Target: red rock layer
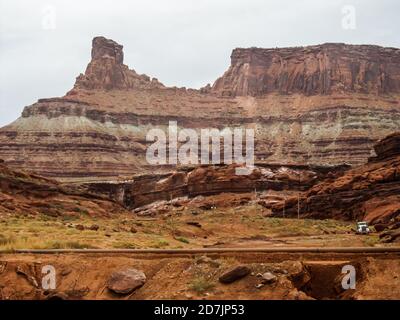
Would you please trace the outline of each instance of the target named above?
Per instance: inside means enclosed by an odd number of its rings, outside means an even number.
[[[123,182],[95,182],[79,185],[82,189],[90,193],[104,195],[130,209],[139,207],[159,201],[164,200],[168,201],[180,197],[209,196],[224,193],[248,193],[261,192],[267,190],[306,190],[328,175],[341,172],[347,167],[320,167],[301,165],[286,166],[282,165],[256,167],[249,175],[235,175],[235,165],[227,166],[203,166],[195,168],[188,168],[160,175],[153,174],[134,177],[130,180]]]
[[[104,197],[77,191],[71,188],[61,186],[58,182],[27,172],[11,170],[0,159],[0,216],[15,215],[22,215],[26,216],[31,215],[66,216],[75,216],[84,213],[93,216],[110,216],[111,214],[128,213],[123,207]]]
[[[227,72],[213,84],[211,91],[226,96],[254,96],[277,92],[284,94],[300,93],[308,95],[351,92],[383,94],[400,92],[400,50],[393,48],[385,48],[369,45],[348,45],[336,43],[327,43],[322,45],[303,47],[272,49],[253,48],[245,49],[238,48],[233,51],[231,57],[231,65]]]
[[[386,137],[378,142],[374,147],[377,157],[375,158],[369,159],[372,160],[379,159],[383,159],[400,154],[400,133],[396,132]]]
[[[273,213],[277,216],[282,215],[283,207],[287,216],[295,216],[300,212],[301,217],[320,218],[335,218],[353,220],[365,220],[375,224],[381,224],[394,223],[400,219],[400,138],[400,133],[396,133],[387,137],[376,144],[377,156],[373,161],[348,171],[338,178],[329,179],[313,186],[302,198],[298,207],[298,198],[291,198],[274,206]]]
[[[95,37],[92,42],[92,60],[88,65],[85,73],[78,76],[73,90],[69,94],[73,95],[77,89],[103,89],[107,90],[118,89],[145,88],[162,88],[163,86],[156,78],[151,79],[146,75],[138,75],[134,70],[130,70],[127,66],[123,64],[123,46],[116,43],[115,41],[107,39],[103,37]]]

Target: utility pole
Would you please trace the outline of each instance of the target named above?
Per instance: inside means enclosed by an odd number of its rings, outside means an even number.
[[[297,218],[300,219],[300,196],[298,192],[298,197],[297,212]]]
[[[284,195],[283,206],[283,218],[285,218],[285,211],[286,199]]]
[[[254,189],[254,207],[256,208],[255,212],[256,211],[257,214],[259,210],[258,211],[257,200],[257,195],[256,186]]]
[[[300,218],[300,195],[301,179],[300,172],[298,172],[298,179],[299,177],[298,182],[299,182],[298,185],[298,196],[297,211],[297,216],[299,220]]]

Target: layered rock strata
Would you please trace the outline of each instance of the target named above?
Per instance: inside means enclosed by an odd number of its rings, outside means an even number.
[[[122,46],[101,36],[93,39],[92,58],[85,72],[77,78],[74,88],[61,98],[42,99],[25,109],[19,119],[0,129],[0,155],[12,168],[33,170],[45,176],[68,180],[106,179],[125,178],[138,173],[161,173],[175,170],[175,166],[152,166],[146,161],[145,154],[150,142],[145,138],[151,128],[167,129],[169,121],[176,121],[179,129],[190,128],[199,132],[203,128],[250,128],[255,130],[255,162],[267,164],[281,164],[302,163],[314,165],[359,164],[374,156],[373,146],[375,142],[400,128],[400,49],[373,46],[359,46],[340,44],[326,44],[317,46],[275,49],[235,49],[232,54],[231,66],[226,73],[212,85],[199,90],[163,86],[158,80],[135,72],[123,64]]]
[[[305,191],[321,180],[329,176],[338,175],[345,170],[346,166],[330,167],[322,167],[302,165],[284,166],[280,165],[272,166],[256,166],[249,175],[236,175],[236,165],[227,166],[203,166],[195,168],[186,168],[169,173],[138,176],[126,181],[121,182],[115,181],[86,183],[78,185],[80,189],[93,194],[100,194],[116,201],[127,208],[132,209],[160,201],[169,201],[176,198],[185,197],[209,196],[224,193],[251,193],[255,196],[263,191],[272,190],[279,191],[292,190]]]
[[[283,94],[301,93],[307,95],[314,95],[350,92],[381,94],[400,93],[400,50],[393,48],[385,48],[369,45],[348,45],[341,43],[327,43],[322,45],[303,47],[273,49],[253,48],[246,49],[238,48],[233,51],[231,57],[231,65],[224,75],[215,82],[210,91],[219,93],[226,96],[256,96],[276,92]]]
[[[16,171],[9,168],[0,160],[0,217],[13,216],[17,215],[32,216],[44,215],[56,217],[59,216],[78,216],[81,214],[92,216],[101,216],[105,217],[117,214],[128,213],[122,206],[101,195],[88,194],[69,187],[62,186],[56,181],[39,176],[28,172],[20,171]]]
[[[294,197],[274,205],[272,209],[275,216],[281,216],[284,209],[287,216],[296,216],[299,212],[301,217],[314,218],[335,218],[360,221],[364,220],[376,225],[382,225],[387,226],[395,224],[400,228],[400,139],[400,133],[395,133],[383,139],[374,146],[378,156],[368,163],[348,171],[339,177],[328,179],[314,186],[301,197],[300,202]]]

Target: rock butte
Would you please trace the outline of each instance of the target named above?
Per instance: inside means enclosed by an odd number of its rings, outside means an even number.
[[[374,155],[372,147],[375,142],[400,128],[400,49],[367,45],[350,45],[334,43],[303,47],[267,49],[253,48],[233,50],[229,69],[214,83],[198,90],[165,86],[156,79],[137,73],[123,64],[122,46],[103,37],[95,37],[93,41],[92,58],[84,74],[79,75],[73,88],[64,97],[43,99],[24,109],[20,118],[0,130],[0,155],[11,168],[32,170],[44,176],[67,180],[106,179],[131,176],[138,173],[161,173],[172,170],[169,166],[159,167],[149,166],[144,158],[148,143],[145,138],[148,130],[155,127],[165,128],[170,120],[176,120],[179,126],[196,129],[233,127],[254,128],[256,132],[255,163],[328,165],[333,164],[361,164]]]

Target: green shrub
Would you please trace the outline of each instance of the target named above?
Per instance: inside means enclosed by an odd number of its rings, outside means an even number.
[[[169,245],[168,241],[164,240],[165,239],[161,239],[152,247],[158,248],[162,248],[168,246],[169,246]]]
[[[183,237],[176,237],[175,239],[178,241],[188,244],[189,244],[189,240]]]
[[[200,293],[202,293],[213,288],[214,288],[215,285],[210,281],[206,279],[203,277],[198,277],[200,278],[192,279],[194,280],[190,283],[189,288],[194,291]]]

